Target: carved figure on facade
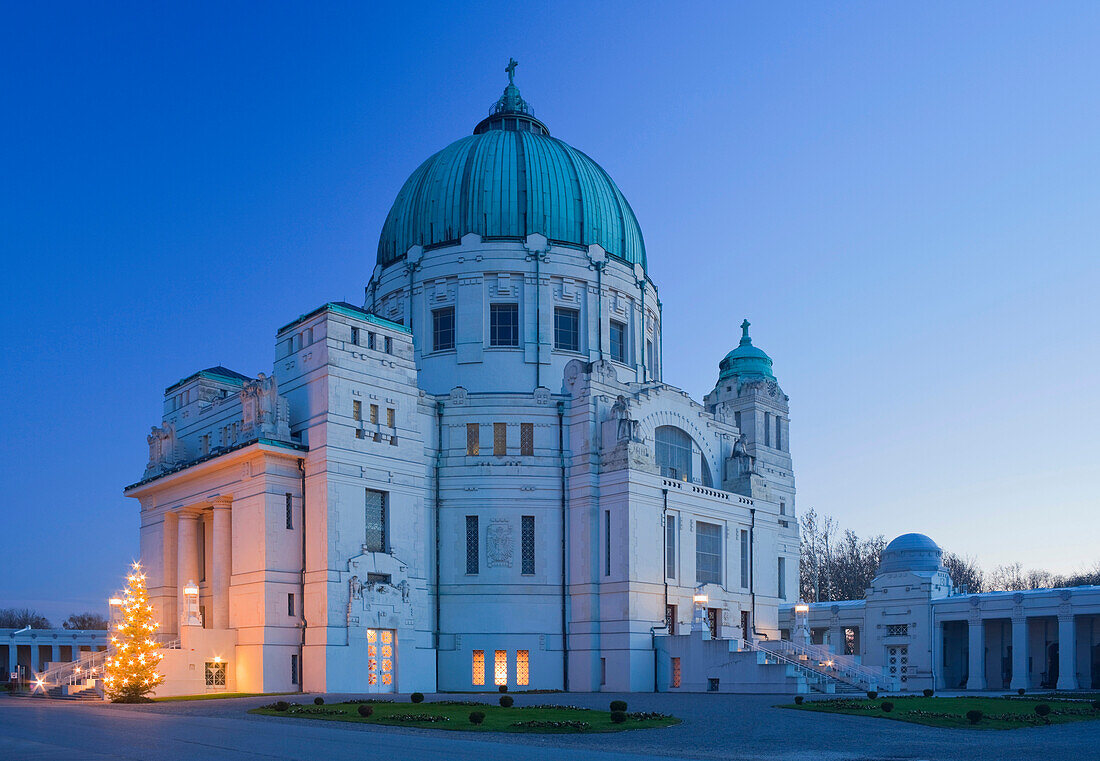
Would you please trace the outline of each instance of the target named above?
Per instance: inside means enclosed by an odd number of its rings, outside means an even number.
[[[747,436],[743,432],[734,442],[732,455],[730,459],[734,472],[730,474],[735,477],[755,473],[755,458],[749,453]]]
[[[364,586],[357,575],[354,575],[349,581],[350,598],[354,600],[362,598]]]
[[[641,441],[639,433],[639,421],[632,419],[629,411],[627,399],[623,395],[619,395],[611,411],[611,417],[617,421],[617,442],[629,441],[636,442]]]
[[[278,395],[275,377],[259,373],[256,380],[245,383],[240,393],[242,408],[242,431],[248,436],[282,439],[289,439],[289,406],[287,400]]]
[[[161,427],[153,426],[147,438],[147,442],[149,446],[149,461],[146,468],[146,476],[159,472],[186,459],[185,452],[177,436],[174,424],[166,421]]]
[[[513,545],[511,524],[505,519],[492,519],[486,530],[486,544],[487,566],[491,568],[500,566],[513,567]]]

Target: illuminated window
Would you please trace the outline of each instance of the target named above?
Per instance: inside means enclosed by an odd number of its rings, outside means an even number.
[[[494,441],[493,445],[494,451],[494,456],[505,456],[507,453],[507,423],[494,423],[493,426]]]
[[[516,656],[516,684],[519,686],[527,686],[529,683],[529,651],[525,650],[518,650]]]
[[[679,657],[674,657],[671,659],[672,681],[671,687],[677,688],[681,686],[681,666]]]
[[[534,432],[532,423],[521,423],[521,455],[526,456],[533,456],[534,452]]]
[[[387,408],[386,419],[386,425],[391,428],[395,427],[395,408]]]
[[[362,421],[362,402],[359,400],[353,400],[353,405],[352,414],[353,420],[358,421]]]
[[[533,575],[535,572],[535,520],[534,516],[521,516],[521,573],[524,575]]]
[[[479,571],[479,520],[477,515],[468,515],[466,518],[466,574],[477,574]]]
[[[490,304],[490,346],[497,347],[519,347],[519,325],[518,304]]]
[[[505,650],[496,650],[494,654],[494,684],[498,686],[508,684],[507,653]]]
[[[478,423],[467,423],[467,455],[474,456],[479,455],[479,439],[480,427]]]
[[[476,686],[483,686],[485,683],[485,654],[483,650],[474,650],[472,658],[472,684]]]

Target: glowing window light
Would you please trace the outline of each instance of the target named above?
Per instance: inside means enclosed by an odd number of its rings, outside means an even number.
[[[508,680],[507,653],[505,650],[496,650],[494,654],[494,684],[498,686],[503,685],[507,685]]]
[[[525,686],[529,684],[529,651],[525,650],[518,650],[516,656],[516,685]]]
[[[693,602],[696,604],[704,604],[708,602],[709,598],[707,594],[693,594]]]
[[[483,686],[485,683],[485,655],[484,650],[474,650],[472,660],[472,684],[476,686]]]

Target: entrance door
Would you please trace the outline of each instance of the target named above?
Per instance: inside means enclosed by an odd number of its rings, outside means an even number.
[[[396,638],[394,630],[382,629],[367,629],[368,657],[368,692],[391,692],[395,691],[394,674],[396,658]]]
[[[887,647],[887,661],[889,669],[888,673],[892,677],[899,678],[900,690],[907,690],[908,656],[908,650],[907,646],[894,646],[892,645]]]

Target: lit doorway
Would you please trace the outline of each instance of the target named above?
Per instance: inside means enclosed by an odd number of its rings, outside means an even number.
[[[368,687],[367,692],[376,693],[385,693],[394,692],[395,688],[394,676],[396,659],[396,638],[394,630],[382,629],[367,629],[368,657]]]

